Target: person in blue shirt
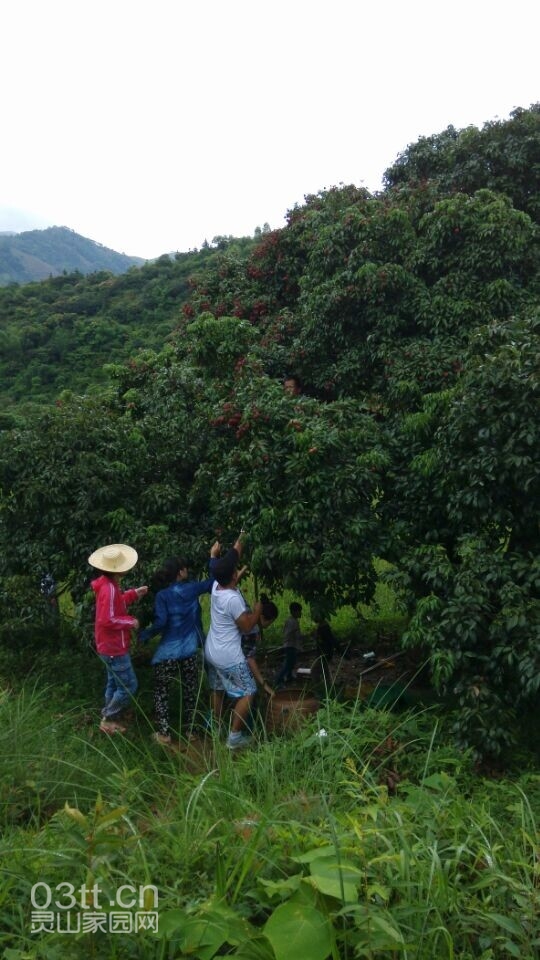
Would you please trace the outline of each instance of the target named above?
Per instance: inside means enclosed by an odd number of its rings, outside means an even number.
[[[154,737],[157,742],[167,745],[172,744],[169,717],[169,688],[174,678],[179,678],[181,686],[182,712],[182,733],[185,740],[194,740],[193,723],[200,683],[200,662],[199,649],[204,641],[199,597],[206,592],[210,593],[214,580],[213,576],[200,581],[189,581],[188,562],[182,558],[174,557],[167,560],[161,569],[153,576],[152,585],[155,595],[154,618],[152,625],[139,633],[139,640],[144,643],[160,633],[161,638],[151,661],[154,668],[154,709],[157,728]],[[210,558],[219,557],[219,543],[215,542],[210,551]]]

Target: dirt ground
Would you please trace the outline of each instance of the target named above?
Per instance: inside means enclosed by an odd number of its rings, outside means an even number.
[[[363,688],[366,692],[378,686],[385,688],[394,685],[417,691],[426,690],[428,679],[420,653],[414,650],[401,650],[398,641],[391,638],[380,638],[372,648],[350,646],[335,653],[327,669],[327,680],[337,696],[353,697],[354,692]],[[295,688],[302,687],[307,691],[320,690],[324,683],[322,663],[315,647],[302,652],[297,661],[298,674],[294,683]],[[271,683],[283,657],[281,650],[275,649],[259,655],[258,660],[265,678]]]

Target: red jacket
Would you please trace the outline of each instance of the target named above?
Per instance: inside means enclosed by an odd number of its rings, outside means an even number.
[[[135,618],[127,614],[126,606],[134,601],[139,597],[135,588],[122,592],[117,582],[104,574],[90,584],[96,596],[95,641],[97,652],[102,655],[109,656],[117,656],[129,653],[131,637],[131,631],[136,622]]]

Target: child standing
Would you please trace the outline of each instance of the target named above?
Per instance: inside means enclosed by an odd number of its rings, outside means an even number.
[[[302,606],[297,602],[292,602],[289,607],[290,616],[286,621],[283,628],[283,642],[285,656],[283,664],[276,677],[274,683],[274,688],[293,679],[294,668],[297,662],[298,654],[302,649],[304,639],[301,633],[299,623],[302,613]]]
[[[118,722],[119,714],[130,702],[139,685],[132,665],[130,653],[131,631],[139,626],[138,619],[127,614],[127,606],[146,594],[149,587],[143,586],[121,592],[120,583],[122,575],[134,567],[138,558],[137,552],[126,544],[111,544],[94,551],[88,560],[89,564],[101,572],[101,576],[91,582],[96,601],[95,632],[96,649],[106,669],[107,678],[100,730],[106,734],[124,733],[126,728]]]

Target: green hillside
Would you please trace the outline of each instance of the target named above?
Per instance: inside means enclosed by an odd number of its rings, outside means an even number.
[[[65,227],[54,226],[43,230],[35,230],[14,234],[0,234],[0,285],[12,283],[24,283],[41,280],[67,272],[78,271],[84,275],[100,270],[107,270],[114,274],[124,273],[133,266],[145,263],[143,258],[122,254],[84,237]]]
[[[140,349],[159,350],[179,321],[182,307],[190,295],[191,285],[199,274],[226,252],[228,258],[241,258],[255,243],[247,238],[243,240],[220,239],[215,247],[207,246],[200,251],[167,255],[117,276],[103,270],[84,276],[79,273],[72,273],[29,284],[0,287],[0,400],[3,406],[51,403],[66,388],[82,394],[99,388],[108,380],[103,368],[106,363],[125,361]]]

